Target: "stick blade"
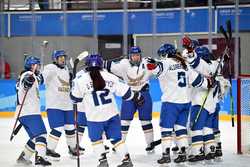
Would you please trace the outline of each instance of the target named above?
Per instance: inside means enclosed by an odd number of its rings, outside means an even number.
[[[226,40],[227,42],[228,40],[228,36],[223,26],[221,25],[219,28],[220,32],[222,33]]]
[[[79,61],[83,60],[85,58],[89,55],[88,51],[84,51],[78,55],[77,58]]]
[[[231,21],[229,20],[228,19],[226,23],[227,27],[227,30],[229,38],[230,41],[232,38],[232,32]]]

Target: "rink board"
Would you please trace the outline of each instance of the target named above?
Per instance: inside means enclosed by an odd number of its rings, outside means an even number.
[[[16,80],[0,80],[0,117],[12,117],[14,114],[16,102],[15,81]],[[158,80],[154,79],[150,81],[150,92],[152,97],[153,103],[153,116],[155,117],[159,117],[159,113],[161,108],[161,103],[160,98],[162,93],[161,92]],[[228,94],[223,101],[221,103],[221,107],[220,118],[223,120],[229,120],[231,119],[230,110],[230,98]],[[40,88],[41,109],[41,111],[45,111],[45,88],[43,84]],[[233,87],[234,107],[234,111],[236,115],[237,103],[237,88],[236,84],[237,84],[235,80],[233,80]],[[249,120],[250,122],[250,117],[249,113],[243,113],[243,119]],[[121,102],[121,98],[117,98],[117,103],[119,108],[120,108]],[[45,112],[43,115],[47,116],[46,115]]]

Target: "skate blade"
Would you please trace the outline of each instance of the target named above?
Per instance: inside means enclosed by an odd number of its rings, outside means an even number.
[[[171,167],[171,163],[166,163],[164,164],[160,164],[159,167]]]
[[[207,165],[213,165],[214,164],[213,160],[204,160],[204,164]]]
[[[148,156],[149,155],[155,154],[155,150],[149,150],[151,151],[146,151]]]
[[[14,167],[21,167],[32,166],[32,164],[25,164],[21,163],[18,163],[14,164]]]
[[[182,162],[180,163],[175,163],[175,167],[187,167],[187,165],[188,167],[187,162]]]
[[[46,160],[47,159],[51,161],[60,161],[60,158],[50,157],[51,156],[46,156]]]
[[[192,166],[193,165],[203,165],[204,164],[203,161],[191,162],[190,163],[189,160],[187,164]]]

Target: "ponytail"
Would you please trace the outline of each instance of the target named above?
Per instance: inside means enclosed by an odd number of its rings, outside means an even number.
[[[180,62],[184,69],[187,70],[186,60],[181,56],[180,52],[177,52],[175,56],[173,57],[174,59],[175,57],[176,61]]]
[[[100,72],[100,68],[95,67],[91,67],[90,69],[89,67],[90,75],[91,79],[92,79],[94,91],[96,91],[104,89],[106,85],[105,82],[105,81],[102,76]]]

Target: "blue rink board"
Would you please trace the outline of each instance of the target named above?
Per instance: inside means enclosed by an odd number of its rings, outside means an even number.
[[[6,112],[6,111],[10,112],[14,112],[15,110],[16,101],[15,86],[15,80],[0,80],[0,112]],[[161,92],[158,80],[154,79],[150,81],[150,92],[152,96],[153,104],[153,111],[156,112],[160,112],[161,105],[160,98],[162,93]],[[224,100],[221,104],[221,112],[225,114],[230,114],[230,99],[229,95],[227,95]],[[45,88],[43,84],[40,88],[41,107],[41,111],[45,111]],[[233,80],[233,90],[234,104],[234,110],[236,114],[237,104],[237,91],[236,80]],[[121,102],[121,98],[116,97],[117,103],[119,108],[120,108]],[[249,113],[242,113],[244,114],[248,114],[249,116]]]

